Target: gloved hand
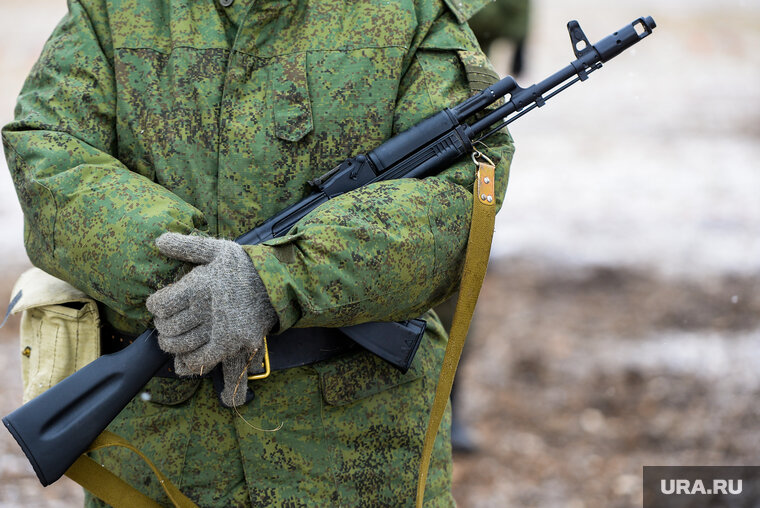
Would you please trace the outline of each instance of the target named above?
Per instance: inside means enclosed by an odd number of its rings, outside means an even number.
[[[159,333],[158,342],[161,349],[175,355],[175,372],[181,376],[190,376],[208,372],[222,362],[224,387],[221,395],[222,401],[229,406],[238,406],[245,403],[247,388],[247,365],[252,356],[262,347],[264,337],[276,323],[277,317],[262,282],[247,253],[238,245],[231,241],[172,233],[164,233],[155,241],[159,251],[166,256],[198,265],[176,282],[155,292],[147,299],[146,307],[154,316],[154,324]]]

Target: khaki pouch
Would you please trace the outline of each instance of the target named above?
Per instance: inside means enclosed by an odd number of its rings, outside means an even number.
[[[13,314],[22,313],[20,331],[21,367],[23,383],[23,399],[24,403],[39,395],[71,374],[99,357],[100,353],[100,322],[96,302],[85,294],[64,281],[56,278],[37,268],[32,268],[21,275],[11,293],[16,302],[12,310]]]

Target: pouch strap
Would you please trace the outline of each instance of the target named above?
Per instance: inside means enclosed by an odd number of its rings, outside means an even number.
[[[146,496],[131,486],[86,455],[82,454],[64,474],[103,501],[115,508],[161,508],[160,504]],[[184,495],[179,490],[145,455],[123,438],[108,431],[104,431],[93,442],[86,452],[88,452],[112,446],[121,446],[132,451],[145,461],[157,477],[162,487],[175,507],[180,508],[197,508],[196,504]]]
[[[476,154],[486,159],[488,163],[476,161],[474,153],[473,158],[478,166],[478,178],[474,185],[474,205],[459,294],[447,345],[425,436],[420,463],[417,488],[416,507],[422,508],[428,471],[435,440],[450,394],[457,367],[487,268],[494,228],[496,211],[495,203],[494,182],[495,167],[492,162],[477,152]]]
[[[15,306],[23,296],[23,291],[19,290],[17,294],[14,296],[10,302],[3,320],[0,324],[0,329],[4,326],[13,310]]]

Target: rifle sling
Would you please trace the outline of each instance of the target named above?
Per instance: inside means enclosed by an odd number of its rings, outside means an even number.
[[[469,236],[458,298],[447,345],[425,436],[420,462],[417,490],[416,507],[422,508],[429,465],[436,436],[448,402],[457,367],[487,268],[495,222],[494,165],[478,162],[478,178],[474,185],[474,202]]]
[[[97,497],[115,508],[161,508],[160,504],[146,496],[122,480],[87,456],[83,454],[64,474]],[[177,487],[141,452],[127,441],[119,436],[108,431],[103,431],[90,446],[87,452],[111,446],[122,446],[132,451],[142,458],[154,472],[167,495],[176,508],[197,508],[196,504],[179,491]]]

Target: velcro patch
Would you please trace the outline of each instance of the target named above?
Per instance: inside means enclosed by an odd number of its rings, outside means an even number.
[[[467,80],[472,93],[479,92],[498,81],[499,77],[497,73],[491,69],[481,66],[464,64]]]

